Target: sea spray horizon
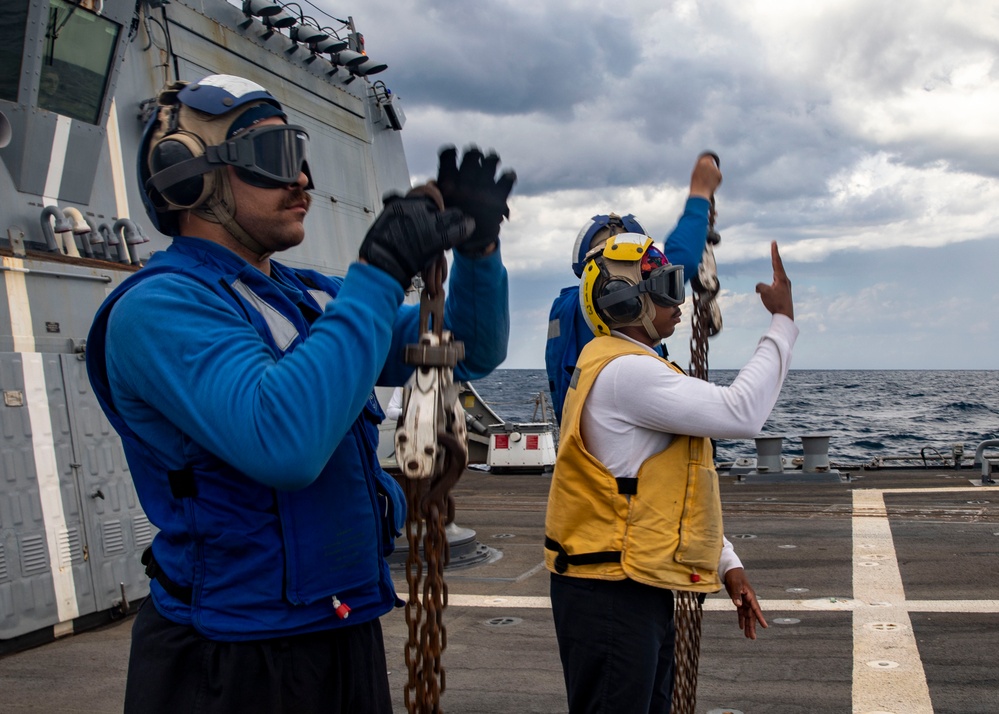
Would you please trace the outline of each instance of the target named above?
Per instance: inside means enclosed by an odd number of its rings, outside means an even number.
[[[760,434],[784,437],[782,454],[792,457],[802,455],[800,436],[817,434],[830,435],[829,457],[834,464],[865,464],[878,457],[918,457],[921,450],[950,457],[954,443],[963,445],[967,463],[982,440],[999,438],[999,370],[791,370],[773,411]],[[535,421],[536,397],[539,392],[549,397],[545,370],[501,369],[473,383],[484,400],[507,422]],[[750,440],[718,440],[716,458],[720,463],[755,454],[755,442]],[[739,370],[711,370],[710,381],[720,385],[729,385]]]

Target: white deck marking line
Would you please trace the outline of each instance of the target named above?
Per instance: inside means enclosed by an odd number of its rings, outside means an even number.
[[[768,617],[774,613],[789,612],[853,611],[859,608],[871,609],[876,620],[883,622],[888,615],[893,619],[899,610],[907,612],[985,614],[999,614],[999,600],[979,600],[909,601],[899,604],[870,604],[838,598],[821,598],[813,600],[790,600],[764,599],[760,601],[761,608]],[[449,596],[449,606],[454,607],[547,609],[551,607],[550,598],[541,596],[520,596],[453,594]],[[703,609],[708,612],[736,612],[732,604],[726,597],[710,597],[704,602]]]
[[[853,490],[853,595],[858,604],[853,610],[853,668],[852,707],[854,712],[905,712],[909,714],[932,714],[933,708],[926,679],[905,601],[905,595],[882,490]],[[879,567],[862,567],[860,563],[869,562],[871,554],[884,556],[878,563]]]
[[[551,609],[550,597],[515,596],[467,595],[460,595],[448,594],[448,607],[514,608],[533,609]]]
[[[874,489],[869,490],[878,490],[882,493],[899,494],[943,493],[981,493],[983,487],[979,486],[964,486],[960,487],[942,487],[920,488],[916,487],[910,488]]]

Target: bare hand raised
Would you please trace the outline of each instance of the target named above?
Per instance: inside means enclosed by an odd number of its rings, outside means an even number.
[[[756,288],[766,309],[772,314],[782,314],[794,320],[791,284],[785,272],[776,241],[771,243],[772,262],[774,275],[772,284],[758,283]]]
[[[722,181],[722,175],[718,164],[713,154],[706,152],[699,156],[691,176],[689,196],[698,197],[710,200]]]

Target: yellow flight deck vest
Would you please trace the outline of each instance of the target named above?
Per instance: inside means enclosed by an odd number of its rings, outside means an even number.
[[[609,580],[629,579],[652,586],[700,592],[716,592],[722,587],[717,571],[722,545],[723,526],[718,483],[709,438],[677,435],[665,450],[651,456],[641,465],[636,478],[617,479],[586,448],[580,434],[581,409],[599,373],[613,358],[632,353],[663,361],[679,374],[682,369],[625,339],[602,335],[589,342],[581,353],[565,401],[559,450],[552,480],[546,516],[545,561],[548,570],[568,576]],[[635,398],[641,398],[641,385],[636,385]]]

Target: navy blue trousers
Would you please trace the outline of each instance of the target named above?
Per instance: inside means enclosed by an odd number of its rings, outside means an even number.
[[[670,710],[674,671],[674,648],[673,595],[670,590],[652,587],[629,580],[613,581],[578,578],[552,574],[550,587],[553,615],[566,686],[570,714],[668,714]]]
[[[217,642],[205,638],[190,627],[174,623],[161,616],[148,598],[137,614],[133,627],[124,712],[128,714],[201,714],[283,714],[322,714],[391,713],[392,707],[382,633],[378,620],[318,633],[247,642]]]

